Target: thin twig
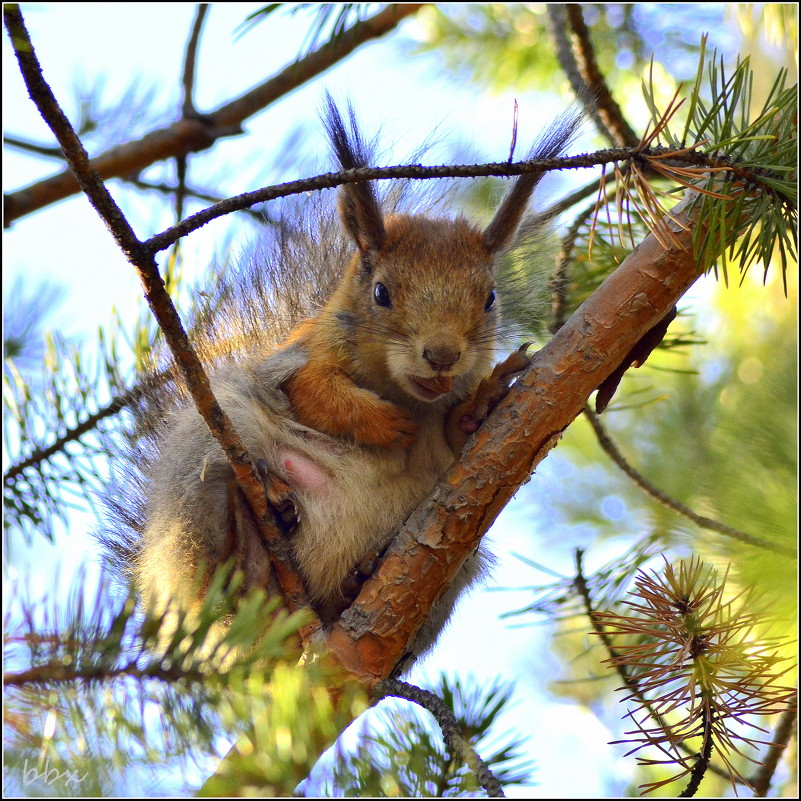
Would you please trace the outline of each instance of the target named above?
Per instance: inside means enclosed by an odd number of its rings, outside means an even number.
[[[16,148],[23,151],[32,153],[49,158],[53,158],[63,162],[64,156],[61,148],[54,146],[47,146],[36,143],[17,137],[9,135],[4,135],[3,140],[3,144]]]
[[[766,797],[776,770],[792,735],[797,722],[797,693],[796,702],[781,714],[766,755],[763,764],[749,781],[753,788],[755,797]]]
[[[209,7],[209,3],[198,3],[190,37],[186,48],[182,78],[183,96],[182,113],[185,118],[197,114],[193,99],[196,65],[196,59],[201,30]]]
[[[199,116],[193,100],[196,66],[196,59],[202,27],[208,10],[208,3],[200,3],[197,7],[190,37],[186,48],[182,78],[183,101],[182,106],[182,117],[185,119]],[[188,164],[188,154],[184,153],[176,156],[176,172],[177,184],[175,194],[175,218],[178,222],[183,218],[186,193],[186,184]]]
[[[518,131],[518,112],[519,112],[517,99],[514,99],[512,135],[508,160],[510,164],[513,160],[516,147]]]
[[[146,181],[138,177],[129,177],[121,180],[141,189],[157,191],[163,194],[171,195],[177,192],[178,187],[164,183]],[[185,197],[189,197],[209,203],[215,204],[225,200],[218,195],[196,188],[186,186],[184,190]],[[239,210],[261,224],[275,224],[262,212],[249,208]]]
[[[577,237],[582,227],[594,213],[598,202],[594,201],[579,213],[562,239],[560,251],[557,257],[557,266],[549,282],[551,293],[552,318],[549,329],[552,334],[556,333],[566,321],[568,315],[567,310],[568,292],[570,281],[568,270],[573,261],[573,254]],[[597,192],[598,181],[593,184]]]
[[[573,206],[589,197],[593,197],[598,194],[601,181],[602,179],[598,178],[571,193],[560,200],[553,203],[542,212],[541,216],[546,219],[552,219],[558,216]]]
[[[145,668],[140,668],[133,663],[117,668],[105,666],[88,666],[78,667],[65,665],[63,660],[59,660],[17,672],[7,672],[3,674],[3,684],[7,687],[23,687],[33,684],[51,686],[78,682],[107,681],[122,677],[132,678],[137,680],[153,678],[172,683],[179,681],[196,681],[201,682],[208,679],[208,675],[199,672],[189,672],[180,669],[175,664],[160,661]]]
[[[505,797],[501,784],[484,761],[475,750],[470,742],[461,733],[454,713],[438,696],[429,691],[396,679],[386,679],[376,686],[376,694],[380,697],[392,696],[404,699],[420,705],[433,715],[442,732],[444,741],[451,754],[465,763],[475,775],[479,783],[486,791],[489,797]]]
[[[4,18],[21,72],[31,98],[55,135],[80,186],[130,262],[136,268],[145,289],[145,295],[171,349],[199,411],[213,435],[223,449],[258,523],[259,530],[268,548],[270,558],[290,612],[304,607],[311,613],[302,580],[293,565],[289,545],[284,539],[270,508],[263,480],[258,474],[239,436],[212,393],[208,377],[186,334],[179,316],[166,289],[151,251],[138,240],[133,230],[95,171],[81,142],[61,109],[43,75],[18,5],[5,4]],[[305,642],[319,627],[319,621],[312,616],[312,623],[301,632]]]
[[[753,546],[796,558],[798,553],[793,549],[741,531],[712,519],[698,514],[688,507],[672,498],[657,488],[630,465],[609,436],[599,418],[587,405],[584,412],[594,431],[601,447],[629,478],[648,495],[662,505],[687,518],[702,528],[716,532]]]
[[[400,178],[420,180],[437,178],[502,176],[508,177],[544,171],[585,168],[624,161],[636,157],[664,154],[670,152],[669,148],[657,147],[645,151],[635,148],[610,148],[590,154],[515,162],[500,162],[466,165],[439,165],[435,166],[405,165],[386,167],[368,167],[323,174],[263,188],[233,197],[197,213],[148,240],[146,244],[155,251],[167,248],[177,239],[226,214],[263,202],[316,190],[332,188],[346,184],[375,180],[385,180]],[[708,163],[712,166],[720,166],[720,158],[696,153],[692,155],[692,164]],[[575,192],[574,197],[581,197],[587,188]],[[758,183],[758,176],[754,175],[754,182]]]

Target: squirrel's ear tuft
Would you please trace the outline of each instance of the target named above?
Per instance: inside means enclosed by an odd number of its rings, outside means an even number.
[[[339,190],[339,199],[340,211],[344,225],[362,253],[381,250],[386,238],[386,234],[383,218],[372,182],[363,182],[343,185]],[[346,170],[368,166],[365,146],[358,127],[352,106],[348,104],[350,129],[349,131],[339,111],[330,94],[326,92],[323,120],[334,154],[342,169]]]
[[[502,201],[492,220],[483,233],[484,244],[492,254],[503,250],[512,244],[532,193],[545,172],[541,170],[521,175],[517,179]],[[548,159],[557,157],[575,135],[582,121],[582,113],[576,108],[563,114],[545,131],[540,140],[527,157],[528,160]]]

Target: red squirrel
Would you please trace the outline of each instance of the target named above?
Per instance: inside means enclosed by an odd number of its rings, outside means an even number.
[[[501,315],[495,271],[497,256],[511,246],[541,171],[517,177],[489,224],[483,229],[465,220],[414,214],[384,214],[372,182],[346,184],[338,190],[340,217],[353,252],[347,258],[321,237],[310,260],[345,260],[334,267],[342,274],[321,311],[300,323],[278,347],[242,355],[211,373],[212,388],[252,456],[290,486],[293,509],[291,543],[311,600],[329,624],[349,601],[348,583],[365,559],[385,546],[399,526],[429,492],[528,360],[522,348],[493,368]],[[156,422],[151,452],[141,467],[142,505],[132,572],[145,599],[164,609],[172,602],[196,603],[196,572],[202,563],[209,573],[235,550],[238,523],[231,499],[236,487],[229,464],[193,406],[184,402]],[[469,558],[411,647],[414,654],[426,651],[444,625],[460,592],[483,573],[489,557],[482,548]],[[346,123],[329,97],[324,120],[335,156],[343,170],[367,166],[367,155],[352,112]],[[579,124],[572,119],[551,129],[531,158],[556,157]],[[260,583],[259,569],[242,556],[247,581]]]

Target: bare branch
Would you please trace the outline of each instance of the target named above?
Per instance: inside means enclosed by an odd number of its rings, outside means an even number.
[[[55,146],[47,146],[36,143],[11,135],[4,135],[3,140],[4,144],[20,150],[49,158],[53,158],[63,162],[64,160],[64,155],[61,149]]]
[[[598,202],[594,201],[579,213],[562,239],[562,245],[557,258],[557,267],[549,282],[551,293],[552,318],[549,328],[552,334],[559,330],[565,322],[567,313],[568,291],[570,280],[568,270],[573,261],[573,254],[577,237],[582,227],[593,214],[597,207]],[[598,181],[589,186],[597,191]]]
[[[209,3],[200,3],[197,7],[192,29],[186,49],[182,79],[183,94],[182,113],[183,117],[189,117],[197,114],[193,99],[196,59],[201,30],[209,7]]]
[[[152,131],[140,139],[108,150],[92,160],[94,168],[102,179],[126,176],[137,173],[155,162],[209,148],[221,137],[242,134],[242,122],[254,114],[343,59],[365,42],[382,36],[393,29],[405,18],[417,12],[423,4],[391,4],[370,18],[355,24],[334,41],[327,43],[253,89],[200,119],[182,119],[165,128]],[[5,196],[4,227],[8,227],[16,219],[74,194],[80,190],[71,171],[65,171]]]
[[[86,152],[44,79],[18,5],[5,4],[4,19],[29,94],[59,142],[77,181],[119,245],[140,276],[148,302],[165,336],[200,413],[225,453],[241,488],[255,516],[290,611],[305,608],[311,613],[302,580],[293,565],[289,545],[285,541],[271,512],[263,480],[258,474],[240,438],[212,393],[208,378],[189,340],[159,272],[152,254],[137,238],[133,230],[93,168]],[[319,620],[314,620],[301,632],[305,642],[319,627]]]
[[[753,546],[779,553],[792,558],[798,558],[795,550],[744,532],[707,517],[697,514],[693,510],[662,492],[632,467],[609,436],[598,416],[587,406],[583,411],[590,423],[602,448],[629,478],[649,496],[665,507],[687,518],[702,528],[716,532]]]
[[[773,735],[769,749],[762,765],[757,771],[753,778],[749,780],[754,790],[755,797],[766,797],[772,780],[781,758],[797,724],[797,692],[796,694],[795,703],[782,713]]]
[[[551,29],[555,39],[558,59],[570,82],[576,95],[594,120],[599,130],[615,146],[636,147],[639,138],[628,124],[614,99],[598,66],[586,24],[584,20],[580,4],[549,4],[548,9],[551,20]]]

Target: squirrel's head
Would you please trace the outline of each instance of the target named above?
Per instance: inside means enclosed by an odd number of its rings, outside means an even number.
[[[389,375],[399,390],[415,399],[430,402],[467,388],[486,373],[492,366],[500,316],[495,294],[494,257],[483,241],[482,233],[465,220],[433,219],[421,216],[392,215],[382,222],[381,244],[357,251],[346,276],[338,303],[351,323],[349,337],[358,352],[360,366],[379,376]]]
[[[462,219],[437,219],[414,215],[383,216],[372,182],[344,184],[339,191],[340,211],[344,226],[358,249],[333,304],[340,310],[340,321],[348,327],[348,340],[357,348],[359,365],[382,379],[387,374],[405,395],[421,401],[434,401],[465,389],[485,374],[492,364],[500,317],[495,295],[495,262],[497,255],[508,248],[515,237],[529,199],[542,174],[534,172],[518,176],[487,227],[482,231]],[[351,108],[348,128],[329,95],[324,119],[336,158],[344,170],[367,166],[367,154]],[[534,156],[554,156],[575,128],[577,122],[551,132]]]

